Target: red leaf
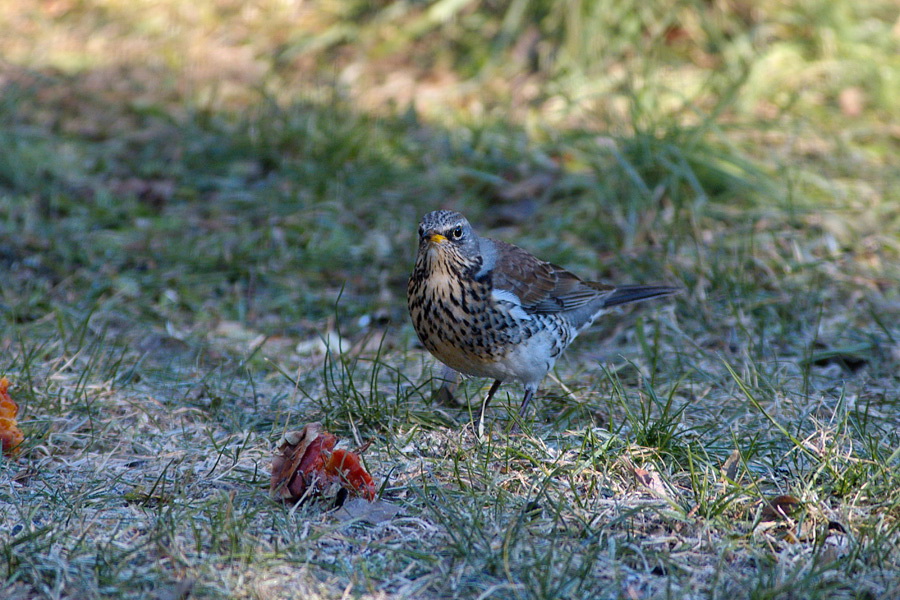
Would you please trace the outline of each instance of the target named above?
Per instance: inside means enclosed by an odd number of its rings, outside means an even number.
[[[340,478],[342,485],[350,491],[362,496],[371,501],[375,496],[375,484],[368,472],[362,467],[359,457],[356,453],[344,450],[335,450],[325,465],[326,474]]]
[[[24,439],[24,435],[18,426],[16,418],[18,411],[18,406],[12,399],[8,392],[9,382],[5,376],[0,379],[0,448],[2,448],[2,453],[9,456],[15,455],[18,451],[20,445]]]
[[[323,431],[319,423],[310,423],[301,430],[287,433],[273,461],[270,488],[274,498],[289,502],[296,502],[308,495],[325,493],[340,486],[371,501],[375,496],[375,485],[373,479],[362,466],[357,453],[345,450],[333,450],[338,440],[335,436]]]

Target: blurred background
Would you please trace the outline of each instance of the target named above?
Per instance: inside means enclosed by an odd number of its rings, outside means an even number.
[[[99,307],[122,327],[132,317],[170,330],[207,329],[222,321],[249,324],[269,334],[308,335],[323,329],[341,295],[348,316],[404,321],[405,279],[413,258],[415,225],[423,213],[441,206],[463,210],[483,233],[505,238],[591,278],[677,282],[702,303],[684,308],[698,330],[748,315],[815,338],[792,318],[797,308],[852,319],[845,309],[856,301],[879,307],[896,301],[900,114],[900,16],[896,2],[689,0],[673,2],[510,0],[369,1],[97,0],[18,1],[0,5],[0,259],[7,270],[5,317],[15,323],[39,321],[58,307],[76,322]]]

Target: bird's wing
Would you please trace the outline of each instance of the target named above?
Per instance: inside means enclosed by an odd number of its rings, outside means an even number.
[[[594,282],[586,282],[561,267],[540,260],[521,248],[501,241],[491,240],[494,245],[495,259],[492,276],[492,281],[495,288],[513,293],[520,299],[523,309],[531,313],[546,313],[566,311],[576,309],[588,303],[607,296],[613,292],[616,287]]]

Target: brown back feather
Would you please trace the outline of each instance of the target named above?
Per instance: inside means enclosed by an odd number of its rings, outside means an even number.
[[[540,260],[521,248],[498,240],[490,240],[494,243],[497,254],[493,272],[493,283],[495,287],[514,293],[520,300],[525,310],[532,313],[549,313],[573,310],[611,294],[616,287],[596,282],[586,282],[570,272],[556,265]]]

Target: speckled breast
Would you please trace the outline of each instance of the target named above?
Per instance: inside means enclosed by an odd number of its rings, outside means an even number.
[[[466,278],[458,274],[446,276],[432,272],[428,275],[417,269],[410,279],[408,289],[408,304],[414,327],[420,340],[427,349],[449,367],[470,375],[495,376],[496,370],[493,366],[541,331],[546,331],[549,324],[542,318],[519,319],[513,316],[508,307],[494,299],[489,277],[479,281],[472,277]],[[561,342],[554,350],[557,355],[566,345]]]

